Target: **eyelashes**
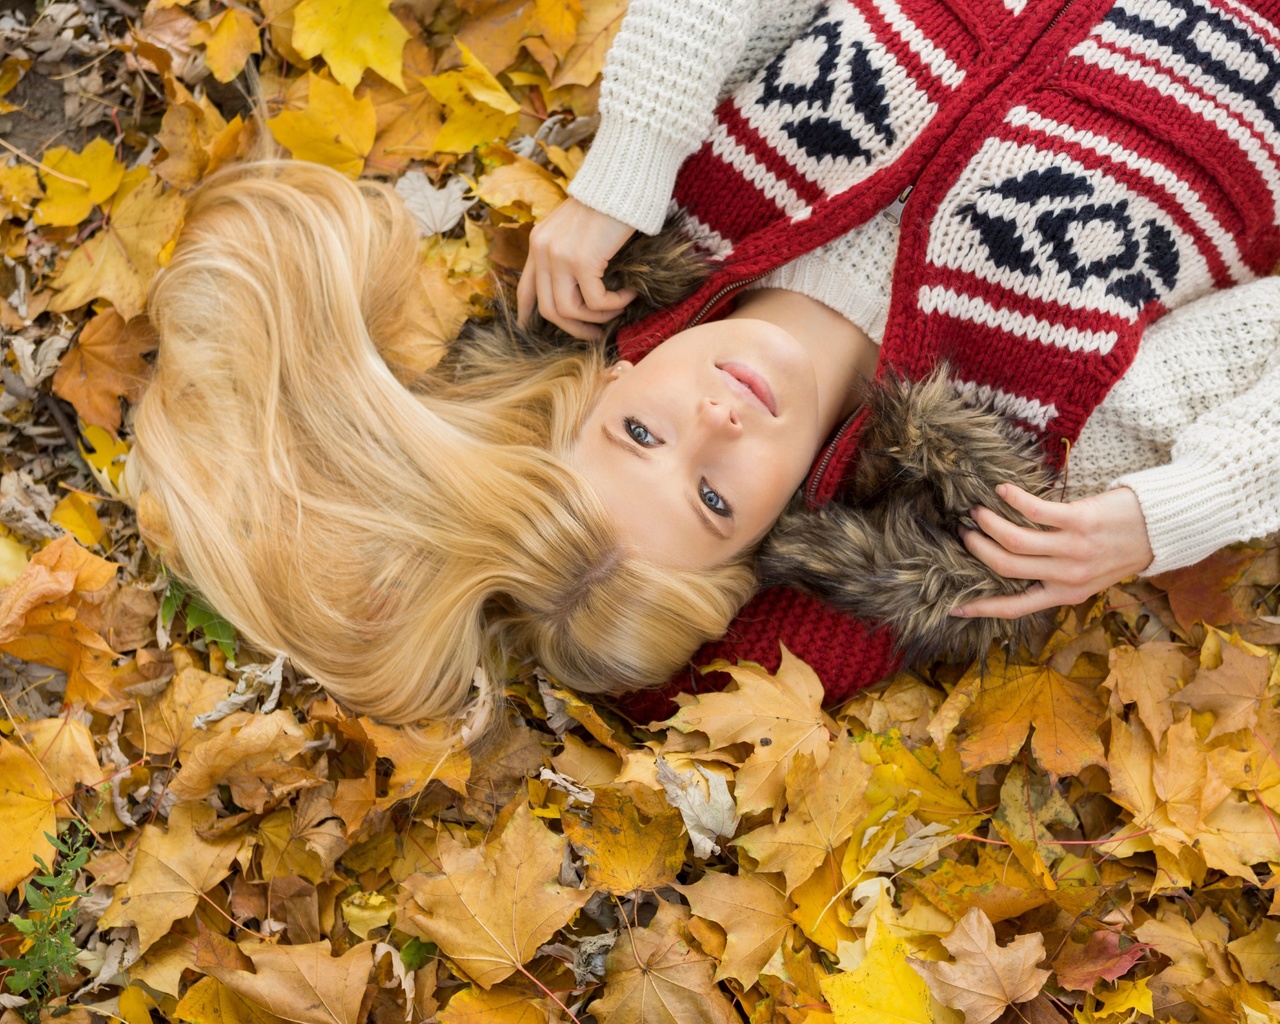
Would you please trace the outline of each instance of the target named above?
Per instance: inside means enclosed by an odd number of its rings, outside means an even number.
[[[701,504],[714,514],[723,518],[733,518],[733,509],[729,502],[704,479],[699,481],[698,490],[698,497]],[[631,416],[626,416],[623,420],[624,431],[633,442],[644,448],[653,448],[661,446],[664,441],[647,428],[642,422]]]

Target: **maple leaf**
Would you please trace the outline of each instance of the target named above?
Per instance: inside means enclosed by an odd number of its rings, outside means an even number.
[[[376,139],[368,157],[368,164],[384,174],[406,169],[412,161],[424,159],[435,153],[435,139],[443,121],[443,112],[437,100],[427,90],[423,80],[434,73],[435,63],[433,51],[417,38],[411,38],[405,46],[403,66],[405,88],[401,89],[378,78],[372,78],[361,84],[357,96],[366,96],[373,102],[376,118]]]
[[[499,985],[487,990],[473,986],[467,986],[450,997],[448,1006],[438,1014],[439,1024],[548,1024],[550,1018],[545,1007],[545,999],[534,999],[526,988],[513,985]]]
[[[821,979],[821,990],[832,1010],[835,1024],[960,1024],[961,1017],[934,998],[922,977],[913,970],[906,943],[892,933],[888,926],[876,919],[874,931],[868,931],[866,956],[854,971],[837,973]]]
[[[143,309],[147,288],[159,268],[161,253],[174,239],[183,221],[186,201],[174,190],[165,190],[161,180],[144,171],[145,176],[135,184],[127,179],[105,208],[106,218],[102,230],[76,249],[50,286],[59,291],[49,304],[50,310],[63,311],[77,308],[95,299],[106,299],[126,321],[139,315]]]
[[[120,397],[136,400],[142,388],[148,368],[144,355],[156,349],[156,337],[144,320],[136,319],[127,323],[113,308],[91,318],[81,332],[76,344],[63,358],[53,380],[54,393],[72,403],[80,417],[87,423],[103,427],[115,435],[121,424]]]
[[[979,909],[971,909],[941,941],[956,961],[952,964],[911,959],[910,964],[925,980],[933,994],[941,1002],[965,1013],[965,1024],[990,1024],[1010,1005],[1030,1000],[1038,994],[1052,972],[1035,966],[1046,956],[1041,933],[1022,934],[1004,947],[998,947],[991,921]]]
[[[1007,856],[997,857],[985,848],[978,851],[976,864],[966,864],[953,860],[943,860],[929,874],[909,880],[911,885],[926,896],[931,903],[953,919],[958,919],[971,908],[978,907],[994,922],[1018,917],[1030,910],[1051,902],[1051,896],[1032,875],[1025,871],[1017,860],[1010,860]]]
[[[438,780],[456,792],[464,793],[473,766],[467,749],[458,746],[442,724],[436,722],[423,728],[388,726],[363,717],[358,720],[363,733],[375,745],[378,755],[393,761],[394,769],[388,785],[387,795],[378,803],[378,807],[387,807],[420,791],[433,779]]]
[[[0,651],[68,673],[66,702],[83,701],[96,709],[113,714],[132,704],[117,693],[117,683],[128,674],[113,667],[115,653],[94,628],[101,620],[99,607],[120,567],[83,549],[69,536],[63,536],[32,556],[19,578],[0,595]]]
[[[619,896],[640,889],[651,889],[672,883],[683,864],[687,841],[680,812],[673,807],[643,822],[635,805],[625,793],[616,789],[596,789],[587,815],[566,814],[562,816],[565,834],[581,852],[588,868],[587,883]]]
[[[841,942],[854,942],[858,935],[842,920],[837,908],[846,890],[845,877],[841,865],[848,847],[841,847],[828,856],[809,877],[789,894],[795,905],[789,916],[811,941],[834,954],[838,952]]]
[[[350,948],[340,957],[333,957],[328,939],[317,942],[289,946],[247,941],[240,947],[253,963],[254,973],[213,964],[204,965],[206,971],[247,1003],[276,1018],[298,1024],[357,1024],[361,1019],[359,1012],[373,961],[373,942],[364,942]]]
[[[50,718],[29,723],[19,727],[19,733],[31,754],[43,766],[48,782],[62,799],[56,806],[58,817],[72,818],[76,815],[70,798],[79,786],[92,787],[102,782],[106,773],[99,764],[95,751],[92,734],[83,722],[70,718]]]
[[[144,951],[167,933],[174,922],[191,914],[196,908],[203,894],[227,877],[243,841],[242,833],[234,828],[206,840],[200,833],[209,831],[217,818],[213,808],[205,804],[179,803],[170,812],[167,831],[153,824],[144,827],[128,880],[116,888],[113,900],[98,921],[103,928],[133,925],[138,929],[140,949]]]
[[[302,110],[286,109],[266,123],[277,141],[296,158],[329,166],[352,178],[358,177],[373,146],[377,127],[373,103],[367,95],[356,99],[347,87],[310,73],[306,76],[307,102]]]
[[[200,1024],[278,1024],[279,1018],[245,1001],[230,988],[211,976],[200,978],[190,986],[177,1004],[172,1019]]]
[[[105,139],[92,140],[79,154],[61,146],[50,150],[43,155],[45,196],[36,207],[34,217],[36,224],[55,226],[75,226],[89,216],[94,206],[105,202],[115,194],[125,174],[125,168],[115,157],[115,149]]]
[[[1261,552],[1247,548],[1242,550],[1222,549],[1196,564],[1149,578],[1152,584],[1164,589],[1177,623],[1188,637],[1197,620],[1212,626],[1246,621],[1232,600],[1228,591]]]
[[[0,738],[0,823],[6,840],[0,845],[0,892],[6,896],[36,869],[35,857],[39,857],[48,865],[52,864],[55,851],[47,836],[56,833],[55,801],[58,796],[41,766],[31,755],[11,742]]]
[[[590,86],[601,73],[607,51],[619,29],[626,9],[626,0],[598,0],[584,6],[584,16],[578,25],[574,44],[562,58],[550,86],[556,90],[571,85]]]
[[[1103,683],[1125,704],[1136,704],[1139,718],[1157,743],[1172,723],[1172,710],[1168,699],[1192,673],[1194,663],[1181,645],[1153,641],[1139,647],[1119,646],[1109,652],[1110,673]]]
[[[1280,920],[1262,920],[1250,934],[1228,943],[1226,947],[1239,964],[1245,979],[1251,982],[1268,984],[1280,990]]]
[[[1001,788],[1001,804],[992,820],[1001,837],[1007,841],[1021,864],[1047,889],[1054,890],[1058,886],[1051,867],[1066,854],[1047,827],[1057,824],[1073,827],[1078,824],[1075,814],[1054,785],[1043,775],[1028,771],[1022,764],[1015,764],[1010,769]]]
[[[680,811],[692,842],[695,856],[705,858],[719,852],[720,848],[715,839],[733,837],[740,820],[723,776],[697,765],[697,775],[694,771],[680,773],[671,768],[665,759],[659,758],[657,762],[657,779],[663,787],[669,803]],[[698,773],[705,781],[705,789],[698,781]]]
[[[683,705],[667,724],[681,732],[701,731],[709,736],[713,750],[739,743],[750,743],[753,750],[736,775],[735,795],[740,815],[772,809],[775,822],[780,821],[786,774],[796,756],[810,754],[820,769],[827,762],[834,725],[821,709],[823,692],[820,680],[811,669],[784,649],[776,676],[749,662],[734,666],[718,663],[710,667],[729,673],[737,684],[737,690],[702,695]]]
[[[541,220],[564,200],[565,192],[549,171],[536,163],[513,154],[509,163],[499,166],[480,177],[475,187],[477,197],[492,208],[521,223]]]
[[[243,69],[250,55],[262,53],[258,27],[251,15],[241,9],[229,8],[207,21],[200,22],[192,32],[188,42],[197,45],[203,44],[206,48],[205,59],[208,67],[218,81],[226,83],[236,78]]]
[[[786,779],[787,812],[781,824],[765,825],[737,838],[733,842],[757,860],[757,870],[763,872],[783,871],[787,893],[807,879],[824,859],[849,838],[855,826],[871,809],[864,795],[873,767],[862,759],[857,746],[845,739],[836,742],[824,768],[820,772],[813,755],[803,754],[795,759]]]
[[[232,684],[228,679],[205,672],[191,664],[179,666],[173,679],[161,693],[142,704],[140,711],[127,717],[124,733],[137,747],[158,755],[178,752],[185,763],[187,750],[205,741],[206,733],[195,728],[194,718],[211,711],[228,696]]]
[[[228,784],[237,805],[261,813],[268,801],[279,791],[315,783],[315,776],[288,762],[304,749],[310,737],[288,711],[279,710],[269,714],[237,712],[218,722],[216,733],[209,733],[203,742],[189,743],[180,769],[169,784],[178,800],[202,800],[221,784]]]
[[[464,44],[458,43],[463,63],[462,67],[423,79],[423,84],[429,93],[449,111],[435,141],[436,148],[444,152],[463,153],[495,140],[504,140],[515,128],[520,107],[493,75]]]
[[[558,59],[565,58],[576,42],[578,35],[577,28],[584,15],[583,4],[578,0],[535,0],[534,14],[526,29],[527,35],[540,37]]]
[[[687,899],[694,915],[721,925],[727,935],[727,944],[714,980],[733,978],[746,988],[754,985],[761,971],[774,955],[793,928],[786,913],[787,897],[776,877],[757,873],[732,875],[718,872],[707,872],[696,884],[672,886]]]
[[[535,954],[536,949],[572,918],[593,893],[592,889],[572,890],[557,882],[566,841],[550,833],[534,816],[522,795],[504,830],[481,847],[471,848],[447,837],[439,842],[440,875],[412,874],[402,882],[408,898],[399,928],[411,927],[438,946],[472,980],[486,989],[504,980]]]
[[[1223,734],[1257,726],[1260,705],[1265,695],[1271,676],[1270,659],[1259,647],[1247,652],[1231,643],[1220,644],[1221,664],[1214,668],[1200,668],[1192,682],[1170,697],[1175,702],[1187,705],[1198,711],[1211,711],[1216,718],[1207,738],[1208,742]]]
[[[435,187],[422,171],[410,171],[401,176],[396,184],[395,189],[414,218],[422,235],[442,234],[455,226],[476,200],[464,198],[469,189],[467,182],[460,177],[450,177],[439,188]]]
[[[647,928],[627,928],[607,956],[604,993],[589,1005],[592,1012],[599,1020],[615,1024],[687,1024],[693,1020],[703,1024],[732,1024],[739,1020],[732,1004],[714,983],[715,961],[689,944],[683,927],[691,915],[687,909],[659,900],[658,909]]]
[[[1201,829],[1204,818],[1229,796],[1230,789],[1210,766],[1206,755],[1197,742],[1196,730],[1189,717],[1172,725],[1165,735],[1161,750],[1153,762],[1152,780],[1157,796],[1165,802],[1166,812],[1172,822],[1189,835],[1193,835]]]
[[[1104,929],[1091,931],[1084,944],[1068,940],[1051,963],[1057,983],[1064,988],[1090,992],[1099,980],[1115,981],[1130,970],[1153,947],[1143,942],[1126,942],[1121,933]]]
[[[43,193],[35,168],[16,163],[0,164],[0,219],[24,217],[30,213],[34,203]]]
[[[323,56],[335,79],[352,91],[357,87],[366,68],[370,68],[399,88],[404,89],[401,67],[402,52],[410,34],[390,12],[391,0],[302,0],[293,10],[292,44],[301,56],[308,59]]]
[[[1031,731],[1031,748],[1039,763],[1056,776],[1078,774],[1086,765],[1103,763],[1104,755],[1098,729],[1105,717],[1105,709],[1088,683],[1065,676],[1046,665],[1008,663],[1003,652],[995,652],[984,664],[976,663],[955,688],[934,718],[945,721],[959,709],[959,722],[965,733],[958,749],[966,770],[974,771],[987,765],[1005,763],[1015,757]],[[933,734],[940,747],[945,737]]]

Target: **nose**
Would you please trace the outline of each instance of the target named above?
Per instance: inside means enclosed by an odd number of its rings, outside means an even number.
[[[730,437],[735,437],[741,434],[743,428],[737,413],[729,403],[721,399],[705,396],[698,402],[698,419],[714,434]]]

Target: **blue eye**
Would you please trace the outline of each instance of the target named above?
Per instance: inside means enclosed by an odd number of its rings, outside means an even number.
[[[639,445],[648,448],[655,447],[662,442],[640,422],[630,417],[624,417],[624,428],[631,439]]]
[[[727,518],[732,516],[732,508],[722,496],[703,481],[699,486],[699,495],[701,502],[716,515]]]

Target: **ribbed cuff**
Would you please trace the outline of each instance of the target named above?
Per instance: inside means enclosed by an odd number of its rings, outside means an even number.
[[[675,140],[633,121],[605,116],[580,169],[569,186],[569,194],[587,206],[613,217],[647,234],[657,234],[663,226],[679,166],[692,150],[687,142]]]
[[[779,268],[760,281],[755,287],[782,288],[803,294],[824,304],[842,315],[864,331],[872,341],[881,344],[888,314],[889,296],[879,287],[876,275],[857,275],[849,267],[833,264],[814,253],[799,258]]]
[[[1120,477],[1111,486],[1128,486],[1137,495],[1145,520],[1154,558],[1141,575],[1150,576],[1194,564],[1226,545],[1243,540],[1237,515],[1241,500],[1239,487],[1234,483],[1229,464],[1198,453],[1167,464]]]

